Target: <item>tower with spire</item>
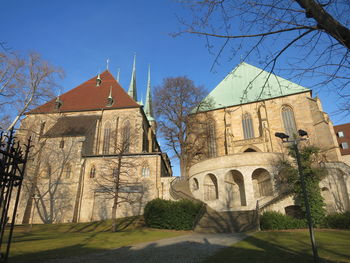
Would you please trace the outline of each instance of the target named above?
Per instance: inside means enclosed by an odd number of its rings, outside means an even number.
[[[137,101],[137,97],[136,80],[136,53],[134,56],[134,59],[132,73],[131,79],[129,87],[128,94],[136,103]]]
[[[150,75],[151,75],[150,71],[150,67],[149,65],[148,72],[148,78],[146,94],[146,99],[144,109],[146,116],[154,132],[156,131],[156,122],[153,116],[152,98],[151,91],[151,86]]]

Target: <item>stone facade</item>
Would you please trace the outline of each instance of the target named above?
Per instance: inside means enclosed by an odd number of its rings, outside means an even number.
[[[79,98],[72,95],[72,91],[62,95],[56,101],[60,100],[63,106],[59,107],[52,101],[28,113],[26,117],[21,123],[17,136],[22,142],[31,135],[34,146],[31,150],[26,176],[16,219],[18,223],[88,222],[111,218],[112,208],[115,202],[114,196],[118,196],[116,216],[121,217],[139,215],[143,213],[143,209],[146,203],[155,198],[162,198],[164,194],[161,178],[172,176],[169,158],[161,151],[157,142],[154,130],[141,106],[131,99],[108,72],[104,72],[101,76],[102,84],[96,88],[95,79],[81,85],[88,92],[95,88],[95,92],[104,92],[105,96],[100,110],[96,110],[89,105],[100,103],[95,101],[88,102],[82,101],[82,105],[76,105],[75,102],[84,99],[80,92],[76,93]],[[110,107],[107,96],[108,92],[119,96],[114,95],[114,107]],[[119,184],[115,182],[118,172]],[[82,108],[76,111],[73,107]],[[73,108],[68,111],[68,106]]]
[[[277,192],[274,178],[276,173],[274,164],[283,156],[287,155],[287,145],[274,135],[278,132],[288,133],[288,127],[296,131],[300,129],[307,131],[309,139],[299,144],[304,145],[314,145],[320,148],[323,161],[327,166],[329,174],[321,183],[322,193],[329,212],[337,212],[349,210],[350,179],[348,166],[343,163],[333,126],[327,114],[323,112],[320,100],[311,96],[311,91],[307,90],[301,92],[290,92],[286,95],[272,96],[268,98],[230,106],[221,107],[220,97],[214,92],[213,102],[216,107],[193,114],[192,118],[196,118],[201,122],[207,119],[215,129],[204,142],[208,149],[198,153],[188,169],[190,188],[194,197],[205,202],[209,206],[217,211],[233,211],[252,210],[258,208],[265,210],[288,211],[288,207],[297,205],[291,195],[282,196]],[[240,83],[237,81],[231,85],[226,84],[228,88],[233,89]],[[330,168],[329,163],[336,164],[337,168]],[[237,75],[241,78],[248,77],[243,74]],[[288,119],[283,111],[288,111]],[[226,90],[220,90],[228,96]]]

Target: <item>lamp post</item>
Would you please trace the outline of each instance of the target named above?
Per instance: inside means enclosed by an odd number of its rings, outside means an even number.
[[[275,133],[275,136],[281,139],[283,143],[292,143],[293,147],[294,152],[295,150],[297,164],[298,168],[298,172],[300,177],[302,191],[306,210],[306,214],[308,225],[310,237],[311,242],[312,246],[314,262],[316,263],[319,262],[317,247],[314,235],[313,224],[311,216],[310,207],[306,188],[305,181],[302,168],[300,156],[298,145],[299,142],[304,140],[308,140],[309,139],[304,137],[308,135],[306,131],[302,130],[298,130],[298,133],[299,137],[290,140],[288,135],[284,133],[279,132]]]

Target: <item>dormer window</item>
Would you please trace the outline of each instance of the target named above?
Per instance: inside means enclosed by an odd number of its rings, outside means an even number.
[[[100,74],[98,74],[96,81],[96,87],[99,87],[101,85],[102,81],[100,77]]]
[[[108,97],[107,100],[107,104],[106,105],[107,107],[111,107],[113,105],[114,101],[112,97]]]
[[[342,144],[341,142],[341,148],[344,149],[349,149],[349,146],[347,142],[343,142]]]
[[[345,137],[344,136],[344,132],[342,131],[340,131],[337,133],[339,138]]]
[[[55,102],[55,109],[60,109],[60,107],[61,107],[63,103],[58,96]]]
[[[112,86],[110,86],[109,96],[107,98],[107,102],[106,106],[109,107],[111,107],[113,105],[114,101],[112,95]]]

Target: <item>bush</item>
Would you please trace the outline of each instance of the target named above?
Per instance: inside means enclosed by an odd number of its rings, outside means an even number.
[[[270,212],[266,212],[260,216],[260,226],[262,230],[274,230],[293,229],[307,228],[307,223],[305,219],[298,219],[276,212],[272,211]]]
[[[166,229],[185,230],[189,230],[193,228],[194,221],[196,218],[201,208],[202,204],[193,202],[188,200],[174,201],[159,199],[154,199],[148,203],[145,207],[144,214],[145,222],[148,227]]]
[[[323,227],[341,229],[350,229],[350,212],[346,212],[344,213],[338,213],[327,215],[324,220],[324,224]]]

